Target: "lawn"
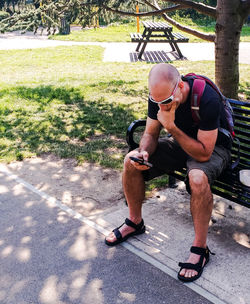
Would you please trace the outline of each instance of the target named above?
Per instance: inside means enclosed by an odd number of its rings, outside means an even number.
[[[147,93],[146,86],[146,76],[151,65],[143,64],[133,65],[110,63],[102,63],[103,48],[99,47],[62,47],[47,49],[0,52],[1,67],[0,72],[1,85],[0,94],[0,113],[1,117],[0,128],[0,157],[2,161],[10,161],[46,152],[52,152],[62,157],[75,157],[80,162],[84,160],[95,161],[103,165],[117,168],[121,166],[123,155],[120,154],[126,150],[124,137],[127,126],[134,118],[145,117],[146,111],[146,103],[138,101],[146,98]]]
[[[79,162],[88,161],[95,162],[108,167],[121,168],[124,156],[127,150],[125,135],[128,125],[135,119],[146,117],[147,107],[147,75],[153,64],[140,62],[136,63],[102,63],[103,48],[96,46],[71,46],[42,49],[1,51],[0,56],[1,63],[0,72],[1,87],[0,92],[0,160],[7,162],[45,153],[53,153],[62,157],[75,157]],[[173,63],[183,75],[192,70],[198,73],[205,74],[213,79],[214,71],[214,62],[196,62],[180,61]],[[243,94],[246,94],[250,84],[245,79],[249,79],[250,65],[240,65],[241,78],[240,89]]]
[[[76,31],[72,31],[69,35],[58,35],[50,36],[50,39],[58,40],[77,41],[83,41],[88,42],[92,41],[105,42],[129,42],[131,41],[129,33],[137,31],[136,22],[132,23],[126,24],[115,24],[105,27],[86,29]],[[194,24],[190,19],[187,25],[191,27],[196,30],[206,33],[214,33],[215,26],[213,25],[205,26]],[[250,42],[250,26],[244,26],[242,30],[241,37],[241,42]],[[189,38],[189,42],[205,42],[205,41],[192,35],[186,33],[177,29],[177,28],[173,27],[173,31],[181,33],[185,36]],[[140,22],[140,32],[143,33],[143,26]]]

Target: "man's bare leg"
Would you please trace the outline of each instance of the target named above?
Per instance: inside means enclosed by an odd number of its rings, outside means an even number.
[[[144,199],[145,195],[145,183],[143,178],[142,171],[138,170],[132,165],[128,155],[125,157],[123,173],[122,177],[123,189],[128,206],[129,210],[129,219],[136,224],[140,223],[142,219],[142,203]],[[134,231],[135,229],[124,224],[119,230],[123,237],[130,233]],[[117,239],[112,231],[105,239],[110,242],[113,242]]]
[[[194,169],[189,172],[189,180],[191,191],[191,196],[190,207],[194,225],[195,237],[194,241],[192,246],[206,248],[207,244],[207,238],[209,223],[213,207],[213,198],[208,181],[207,177],[202,170]],[[191,253],[187,262],[194,264],[199,263],[200,255],[195,254]],[[188,277],[193,277],[198,273],[194,270],[184,269],[179,274]]]

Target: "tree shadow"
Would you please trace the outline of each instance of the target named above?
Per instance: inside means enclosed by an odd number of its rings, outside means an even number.
[[[171,62],[179,60],[187,60],[187,58],[185,57],[180,58],[180,57],[176,51],[166,51],[160,50],[162,51],[144,51],[143,56],[143,58],[138,58],[139,53],[137,52],[132,52],[129,54],[131,63],[132,62],[136,62],[140,61],[150,63],[162,63]]]
[[[135,119],[135,115],[129,105],[112,103],[100,98],[95,101],[85,99],[82,91],[78,88],[68,88],[62,87],[58,88],[51,86],[41,86],[33,88],[23,86],[13,88],[7,91],[5,90],[0,91],[1,98],[7,97],[16,100],[12,105],[5,105],[0,108],[0,115],[1,119],[0,128],[0,136],[11,142],[11,144],[6,146],[2,146],[2,155],[7,154],[16,150],[20,151],[22,149],[37,153],[52,152],[63,157],[75,157],[82,153],[86,153],[89,146],[93,150],[93,143],[97,141],[106,147],[114,144],[125,148],[125,135],[128,125]],[[114,84],[119,87],[121,83],[118,82]],[[109,83],[104,85],[110,87]]]

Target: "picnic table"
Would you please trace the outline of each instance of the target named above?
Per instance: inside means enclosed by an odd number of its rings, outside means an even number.
[[[161,22],[144,21],[142,23],[144,27],[144,30],[142,34],[138,33],[130,33],[131,38],[131,42],[137,42],[138,44],[136,48],[136,52],[139,52],[138,58],[141,59],[146,47],[147,43],[169,43],[173,51],[178,53],[180,60],[184,57],[181,52],[177,44],[177,43],[181,43],[188,42],[188,38],[179,33],[174,33],[172,26],[168,25],[167,23]]]

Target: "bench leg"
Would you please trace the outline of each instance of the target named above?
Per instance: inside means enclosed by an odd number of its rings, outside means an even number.
[[[137,46],[135,51],[138,52],[142,43],[140,41]]]
[[[169,42],[170,45],[172,49],[172,51],[176,51],[181,59],[182,58],[184,57],[181,52],[176,42]],[[174,38],[171,32],[165,31],[164,32],[165,36],[166,34],[167,39],[174,41]]]
[[[142,43],[143,42],[139,42],[136,48],[136,52],[139,51],[140,47]],[[142,32],[142,37],[145,37],[147,34],[147,29],[144,29],[143,34]]]
[[[176,42],[173,43],[178,54],[180,58],[183,58],[184,57],[179,48]]]
[[[170,188],[176,188],[177,186],[176,182],[176,178],[172,176],[169,176],[169,179],[168,184]]]
[[[146,41],[148,41],[152,33],[152,29],[145,29],[145,31],[144,31],[142,36],[144,37]],[[138,59],[141,59],[142,56],[147,44],[147,42],[144,42],[140,52],[139,51]]]
[[[142,47],[138,55],[138,59],[141,59],[142,56],[146,47],[147,43],[148,42],[144,42]]]

